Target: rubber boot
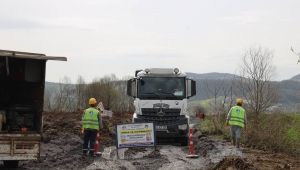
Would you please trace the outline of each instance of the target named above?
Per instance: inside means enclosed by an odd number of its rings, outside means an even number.
[[[234,137],[232,137],[232,140],[233,146],[236,146],[236,138]]]
[[[236,148],[240,148],[240,138],[236,138]]]

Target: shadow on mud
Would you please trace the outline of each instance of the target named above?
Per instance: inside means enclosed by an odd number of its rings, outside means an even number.
[[[156,141],[157,146],[162,145],[168,145],[177,146],[181,146],[180,141],[175,140],[177,139],[163,138],[157,138]]]

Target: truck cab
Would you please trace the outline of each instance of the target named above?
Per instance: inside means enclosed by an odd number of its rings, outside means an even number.
[[[187,105],[189,97],[196,95],[196,84],[194,80],[187,78],[185,73],[180,71],[178,68],[149,68],[142,70],[136,70],[135,77],[127,81],[127,95],[134,97],[134,101],[135,111],[133,115],[133,123],[152,122],[156,125],[156,134],[157,138],[171,138],[180,141],[181,145],[186,146],[188,145],[189,137],[189,115]]]
[[[22,52],[16,51],[0,50],[0,158],[4,163],[4,167],[17,167],[20,160],[39,160],[40,156],[41,136],[43,128],[43,116],[44,94],[45,87],[46,65],[47,60],[67,61],[66,57],[56,57],[46,56],[45,54]]]

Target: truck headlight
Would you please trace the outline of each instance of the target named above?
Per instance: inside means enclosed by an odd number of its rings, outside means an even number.
[[[139,115],[141,115],[139,108],[140,107],[135,107],[135,113]]]
[[[186,130],[187,128],[187,124],[182,124],[184,125],[178,125],[178,129],[181,130]]]

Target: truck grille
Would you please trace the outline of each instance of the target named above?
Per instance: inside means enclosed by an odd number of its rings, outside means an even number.
[[[147,122],[152,122],[158,125],[160,125],[175,124],[179,122],[180,114],[181,109],[163,109],[164,113],[164,115],[163,116],[159,116],[158,113],[160,109],[158,108],[142,108],[142,116],[144,121]]]

